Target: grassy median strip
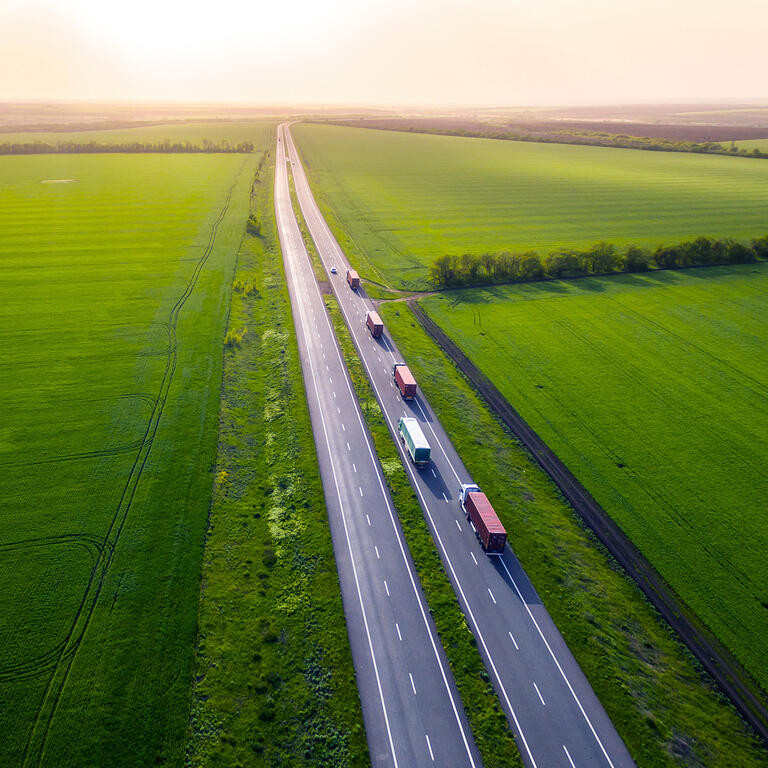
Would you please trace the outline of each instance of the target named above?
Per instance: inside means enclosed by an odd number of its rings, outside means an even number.
[[[712,686],[683,645],[674,636],[635,586],[580,523],[577,517],[533,459],[501,425],[466,380],[421,327],[404,302],[380,305],[380,313],[442,424],[457,446],[469,471],[492,500],[509,533],[510,542],[570,648],[639,766],[768,766],[767,753],[730,704]]]
[[[224,352],[224,372],[214,493],[203,566],[196,671],[187,754],[187,766],[347,766],[356,768],[370,765],[332,546],[276,230],[273,205],[274,160],[270,157],[252,186],[252,216],[261,235],[245,235],[239,254]]]

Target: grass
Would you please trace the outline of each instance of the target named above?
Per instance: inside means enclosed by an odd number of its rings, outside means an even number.
[[[205,553],[200,608],[200,627],[187,766],[319,766],[360,767],[370,765],[329,528],[276,231],[272,198],[274,163],[272,159],[254,186],[252,206],[261,226],[261,237],[246,236],[241,246],[230,307],[229,332],[240,339],[225,352],[216,480]]]
[[[224,121],[198,122],[100,130],[88,130],[45,132],[0,132],[0,143],[32,143],[36,141],[54,144],[69,142],[80,143],[154,143],[169,140],[175,142],[189,142],[198,146],[206,139],[212,142],[220,142],[225,140],[232,144],[248,141],[255,143],[257,147],[263,147],[265,138],[275,121],[258,121],[246,122],[228,122]]]
[[[381,315],[444,427],[457,446],[470,473],[490,496],[510,535],[510,542],[571,649],[640,768],[659,768],[665,766],[768,766],[768,756],[726,699],[712,689],[685,648],[675,639],[637,589],[579,523],[576,516],[532,458],[496,420],[465,379],[426,334],[403,302],[381,305]]]
[[[0,386],[3,396],[0,453],[2,467],[0,565],[0,765],[21,765],[26,744],[28,763],[60,766],[179,765],[184,755],[205,520],[210,498],[227,302],[236,252],[246,224],[249,187],[259,155],[0,157],[0,339],[3,349]],[[76,179],[72,184],[40,184],[45,179]]]
[[[582,280],[464,292],[425,299],[422,306],[465,351],[614,518],[666,580],[764,687],[768,690],[768,571],[765,567],[768,523],[760,511],[768,494],[768,405],[768,313],[764,299],[768,286],[768,264],[762,264]]]
[[[379,460],[433,619],[448,660],[477,745],[486,768],[523,768],[518,750],[476,646],[437,551],[417,498],[402,464],[399,454],[334,295],[328,292],[324,298],[338,341]],[[306,247],[316,273],[326,274],[291,186],[293,205]]]
[[[737,148],[751,150],[756,148],[763,152],[768,152],[768,138],[763,139],[747,140],[742,140],[734,142]],[[766,129],[766,133],[768,133],[768,129]]]
[[[702,155],[450,137],[311,124],[291,128],[309,172],[314,194],[346,251],[362,275],[396,288],[425,290],[428,267],[438,255],[533,249],[545,253],[557,247],[584,247],[600,240],[654,246],[704,235],[750,239],[763,234],[768,213],[768,164],[721,156]]]

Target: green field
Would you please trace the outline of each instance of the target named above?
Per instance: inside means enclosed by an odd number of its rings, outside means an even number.
[[[745,148],[743,149],[751,150],[756,148],[763,152],[768,153],[768,138],[763,139],[747,140],[736,141],[735,144],[740,149]]]
[[[183,759],[189,708],[203,539],[211,493],[221,381],[222,345],[232,273],[248,210],[248,193],[259,156],[255,155],[61,155],[0,158],[0,337],[3,351],[0,385],[3,399],[0,450],[3,477],[0,496],[0,722],[4,736],[0,750],[0,765],[178,765]],[[263,147],[270,134],[265,127],[251,138]]]
[[[449,293],[423,299],[423,306],[488,376],[615,519],[676,591],[734,652],[760,683],[768,690],[768,570],[764,565],[768,541],[768,520],[763,513],[768,492],[768,324],[768,264],[760,264],[492,288]]]
[[[205,139],[215,142],[226,140],[232,144],[248,141],[254,142],[260,147],[259,140],[274,122],[264,121],[240,122],[213,121],[171,124],[102,130],[89,130],[46,132],[0,132],[0,143],[31,143],[36,141],[55,144],[67,142],[84,143],[128,143],[132,142],[151,143],[167,140],[199,144]]]
[[[631,242],[651,246],[703,235],[752,238],[768,231],[768,163],[718,156],[436,136],[319,125],[296,125],[292,130],[308,168],[315,195],[341,236],[342,244],[364,275],[400,288],[425,289],[428,265],[440,254],[480,253],[502,249],[548,251],[556,247],[582,247],[603,239],[621,245]]]

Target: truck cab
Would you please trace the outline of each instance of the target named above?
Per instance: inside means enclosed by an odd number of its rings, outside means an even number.
[[[475,492],[481,492],[479,487],[475,484],[461,484],[459,491],[459,498],[462,508],[464,508],[466,501],[467,494]]]

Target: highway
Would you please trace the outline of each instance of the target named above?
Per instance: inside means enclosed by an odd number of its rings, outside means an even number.
[[[515,556],[511,546],[507,546],[501,558],[485,556],[456,499],[460,484],[472,480],[421,391],[413,402],[402,401],[392,379],[392,363],[405,361],[386,331],[380,339],[373,339],[365,325],[366,312],[374,307],[362,289],[353,292],[344,279],[349,264],[315,202],[289,129],[285,129],[299,203],[363,362],[421,504],[435,542],[515,736],[525,763],[532,768],[603,766],[622,768],[635,765],[630,755]],[[405,414],[417,418],[432,447],[432,462],[429,468],[415,470],[396,435],[397,420]],[[514,547],[514,531],[510,531],[510,544]],[[411,664],[404,655],[399,663]],[[339,274],[331,274],[330,267],[335,266]]]
[[[480,768],[481,762],[454,681],[428,609],[410,557],[324,303],[291,204],[285,154],[285,126],[279,126],[275,180],[275,210],[311,420],[325,497],[367,738],[373,765],[400,768],[439,767]]]

